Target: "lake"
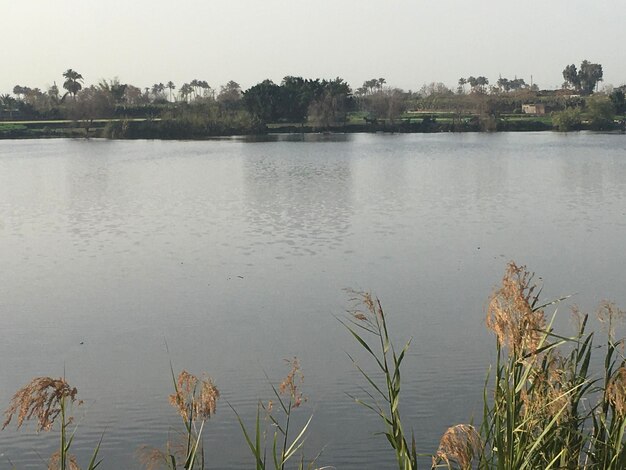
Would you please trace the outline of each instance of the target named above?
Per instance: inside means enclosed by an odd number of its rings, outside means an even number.
[[[305,451],[310,458],[324,448],[319,464],[345,469],[392,468],[394,456],[384,437],[373,435],[383,428],[375,416],[349,399],[365,385],[346,353],[371,366],[338,319],[351,305],[346,288],[370,291],[380,297],[397,345],[414,338],[403,370],[404,427],[414,429],[419,452],[434,452],[446,427],[480,418],[482,388],[496,345],[484,324],[486,302],[511,259],[528,266],[544,284],[543,299],[575,294],[566,302],[591,312],[601,299],[611,299],[626,308],[626,136],[584,133],[544,133],[282,136],[254,142],[235,139],[195,142],[64,140],[0,141],[0,315],[2,319],[0,408],[6,408],[14,392],[36,376],[64,376],[85,402],[75,413],[78,429],[73,447],[84,466],[103,432],[102,469],[138,468],[137,448],[163,445],[182,425],[167,399],[173,388],[170,369],[210,374],[222,394],[217,411],[205,429],[208,469],[249,469],[254,465],[229,402],[252,427],[257,401],[273,398],[268,380],[277,384],[289,370],[283,359],[299,357],[305,378],[302,389],[308,400],[295,414],[299,424],[314,414]],[[0,433],[0,467],[39,468],[56,447],[56,434],[35,434],[32,423],[17,431],[13,425]],[[567,326],[567,306],[562,306],[563,325]]]

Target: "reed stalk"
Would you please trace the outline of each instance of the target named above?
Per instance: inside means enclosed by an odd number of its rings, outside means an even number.
[[[370,372],[349,356],[367,384],[366,398],[350,397],[374,413],[381,419],[387,441],[395,453],[395,464],[399,470],[417,470],[419,458],[430,457],[431,468],[497,470],[565,469],[570,470],[624,470],[626,466],[626,340],[616,338],[616,323],[626,315],[611,302],[602,302],[596,314],[606,326],[606,340],[599,346],[594,346],[595,333],[589,330],[589,316],[576,312],[577,328],[571,336],[557,333],[554,327],[558,307],[562,299],[542,304],[539,298],[541,291],[533,282],[533,275],[524,267],[509,263],[499,288],[489,298],[486,325],[495,335],[496,362],[486,379],[483,391],[483,412],[479,425],[457,424],[445,432],[436,451],[431,454],[417,454],[414,436],[407,436],[401,413],[401,368],[411,341],[397,351],[389,331],[388,321],[379,299],[368,293],[353,293],[356,304],[347,318],[339,319],[372,362],[375,372]],[[313,470],[319,457],[306,462],[302,451],[313,415],[300,427],[294,429],[293,414],[306,400],[301,391],[303,378],[298,358],[288,361],[289,373],[278,386],[271,384],[274,401],[257,403],[255,423],[249,427],[231,404],[257,470],[285,470],[289,467]],[[37,431],[51,431],[57,423],[59,431],[58,449],[49,459],[48,470],[79,470],[76,458],[70,453],[77,428],[73,426],[72,407],[81,405],[76,392],[63,378],[37,377],[16,392],[5,412],[4,430],[15,418],[18,429],[28,420],[36,421]],[[215,412],[220,393],[208,376],[199,378],[183,370],[177,377],[170,363],[174,392],[168,399],[183,421],[183,442],[181,447],[168,442],[166,451],[151,449],[144,453],[147,468],[165,466],[172,470],[201,470],[205,468],[203,435],[206,423]],[[98,458],[101,438],[86,469],[94,470],[102,463]],[[594,354],[603,354],[602,366],[593,368]],[[553,307],[554,311],[548,319],[544,310]]]
[[[353,292],[356,305],[354,309],[350,310],[348,319],[338,319],[374,361],[377,368],[384,376],[384,384],[377,383],[372,374],[367,373],[352,356],[349,356],[354,365],[367,382],[371,390],[366,399],[350,396],[357,403],[374,412],[383,422],[385,429],[383,433],[396,454],[396,459],[399,470],[417,470],[417,460],[416,443],[412,435],[410,441],[403,428],[400,410],[401,374],[401,365],[411,341],[407,341],[398,354],[389,334],[386,318],[380,300],[365,292]]]
[[[80,470],[75,456],[70,453],[71,447],[75,436],[76,426],[70,433],[69,429],[73,422],[73,418],[68,412],[68,407],[75,403],[79,407],[83,402],[77,399],[77,389],[70,386],[63,378],[55,379],[48,377],[36,377],[28,384],[17,391],[14,395],[9,406],[5,412],[5,420],[2,427],[4,430],[16,416],[18,429],[27,421],[33,419],[37,420],[36,431],[48,431],[52,430],[56,421],[60,420],[59,439],[59,448],[50,458],[48,464],[49,470]],[[97,458],[102,440],[101,437],[88,464],[87,470],[95,470],[102,462]]]
[[[307,436],[307,431],[313,416],[309,417],[307,421],[297,432],[296,436],[292,437],[293,433],[291,428],[292,414],[306,400],[300,389],[304,377],[301,371],[299,362],[297,358],[285,361],[291,366],[288,374],[278,387],[270,383],[275,400],[265,403],[261,401],[257,402],[256,417],[253,431],[247,427],[239,413],[229,404],[237,419],[249,449],[254,459],[256,470],[265,470],[269,468],[276,470],[285,470],[288,462],[294,458],[297,453],[301,451]],[[297,470],[313,470],[316,462],[321,454],[321,451],[315,458],[306,463],[303,453],[296,465]],[[268,463],[267,457],[270,440],[271,444],[270,455],[272,460]],[[268,427],[273,428],[273,433],[268,432]],[[330,469],[332,467],[324,467],[316,470]]]
[[[205,459],[203,441],[203,433],[206,423],[216,411],[216,405],[220,395],[219,391],[213,383],[212,379],[206,375],[201,379],[184,370],[176,377],[171,366],[172,377],[175,393],[169,396],[170,403],[177,411],[181,417],[184,426],[185,440],[182,469],[187,470],[198,469],[203,470],[205,466]],[[173,452],[169,442],[165,461],[172,470],[177,470],[178,466],[176,452]]]

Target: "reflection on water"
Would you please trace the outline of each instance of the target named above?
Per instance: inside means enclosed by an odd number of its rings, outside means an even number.
[[[66,198],[68,211],[68,221],[71,226],[71,231],[74,236],[87,244],[95,241],[97,227],[106,227],[110,229],[114,228],[117,223],[120,214],[113,213],[108,201],[107,193],[109,184],[109,166],[110,162],[108,147],[96,146],[89,153],[89,158],[84,158],[84,153],[79,152],[80,147],[66,159],[65,164],[67,194]]]
[[[253,245],[262,246],[268,243],[267,236],[271,237],[270,243],[280,245],[279,259],[302,255],[314,255],[319,250],[334,249],[341,246],[350,228],[350,218],[352,211],[351,191],[352,187],[350,161],[342,157],[337,147],[329,149],[315,149],[312,153],[298,149],[302,154],[291,160],[273,155],[258,157],[251,156],[245,160],[244,167],[247,213],[249,224],[246,235]]]
[[[284,134],[286,133],[274,134],[269,134],[263,135],[239,136],[230,138],[233,140],[239,140],[250,143],[269,142],[309,142],[313,143],[332,142],[350,142],[355,138],[354,134],[328,133],[298,133]]]
[[[446,427],[480,416],[481,391],[493,341],[484,330],[484,304],[510,258],[525,264],[546,280],[546,299],[577,292],[574,302],[589,311],[604,297],[626,306],[623,278],[626,231],[626,141],[622,135],[542,134],[388,135],[298,134],[199,142],[25,141],[0,141],[0,312],[4,334],[0,353],[5,360],[0,371],[0,406],[5,406],[15,390],[35,376],[65,374],[84,400],[75,450],[84,462],[105,427],[102,469],[137,468],[135,449],[142,444],[161,446],[179,422],[166,401],[171,389],[169,366],[212,374],[224,397],[252,422],[256,400],[272,398],[265,374],[277,382],[286,371],[281,360],[298,355],[304,368],[306,402],[298,419],[314,414],[307,451],[310,456],[325,447],[320,464],[346,469],[386,468],[393,457],[379,435],[379,422],[347,399],[345,393],[359,394],[360,378],[344,354],[359,351],[334,319],[349,305],[343,288],[371,289],[381,297],[397,341],[414,338],[403,378],[405,426],[414,429],[420,452],[432,452]],[[206,433],[212,468],[250,469],[246,447],[233,414],[222,402]],[[0,440],[0,468],[10,459],[20,468],[40,468],[57,443],[54,437],[10,430]]]

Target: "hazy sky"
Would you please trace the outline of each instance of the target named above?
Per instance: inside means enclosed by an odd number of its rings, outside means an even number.
[[[15,84],[44,88],[55,81],[61,86],[63,71],[71,67],[83,74],[87,85],[118,76],[122,82],[142,87],[171,80],[177,85],[195,78],[205,80],[215,88],[233,79],[246,88],[268,77],[278,82],[286,75],[327,78],[342,77],[355,87],[368,78],[385,77],[390,85],[416,90],[426,82],[441,81],[452,87],[460,77],[484,75],[494,83],[500,74],[506,78],[521,77],[547,88],[561,85],[564,65],[586,59],[603,64],[605,83],[626,84],[626,37],[624,0],[470,0],[175,0],[0,0],[2,41],[0,47],[0,93],[10,92]]]

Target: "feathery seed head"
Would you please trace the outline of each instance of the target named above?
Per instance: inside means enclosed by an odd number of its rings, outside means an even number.
[[[304,377],[300,368],[300,364],[298,359],[295,357],[291,360],[286,359],[285,362],[291,366],[291,370],[279,386],[280,394],[289,395],[293,401],[293,407],[296,408],[300,406],[306,399],[298,387],[303,383]]]
[[[371,293],[351,290],[347,291],[354,296],[354,297],[349,300],[354,304],[353,308],[348,310],[351,320],[372,333],[377,334],[380,325],[384,318],[384,313],[379,299],[373,296]]]
[[[195,421],[198,417],[203,421],[209,419],[212,414],[215,414],[217,401],[220,395],[219,391],[212,382],[211,378],[207,376],[202,380],[184,370],[178,376],[176,387],[176,392],[169,397],[170,404],[177,409],[182,418],[188,422],[190,418]]]
[[[537,295],[533,295],[536,286],[531,284],[532,276],[524,266],[519,267],[511,261],[508,266],[502,281],[502,286],[490,297],[486,321],[487,327],[495,333],[500,345],[508,347],[510,354],[517,355],[523,352],[535,352],[539,346],[546,323],[543,311],[534,309],[534,305],[537,300]]]
[[[184,458],[184,454],[170,449],[170,444],[168,441],[167,448],[167,452],[157,448],[144,445],[139,447],[137,451],[137,456],[141,465],[144,470],[157,470],[170,467],[171,459],[170,455],[173,455],[176,459],[180,458]]]
[[[626,312],[619,309],[615,303],[605,300],[600,303],[600,304],[596,312],[599,321],[605,325],[610,341],[615,341],[615,323],[620,320],[624,319],[626,316]]]
[[[70,386],[63,378],[55,379],[48,377],[38,377],[16,392],[4,414],[6,418],[1,429],[8,427],[14,415],[17,415],[17,428],[21,427],[25,420],[29,420],[34,416],[37,420],[37,431],[48,431],[52,428],[55,418],[60,414],[67,398],[72,403],[76,402],[77,389]],[[79,406],[83,401],[78,401]],[[71,421],[71,416],[67,421]]]
[[[52,454],[48,462],[48,470],[58,470],[60,467],[60,462],[61,460],[60,455],[60,451],[56,451],[56,452]],[[66,460],[67,470],[81,470],[74,455],[68,454]]]
[[[433,459],[433,468],[440,462],[443,462],[450,467],[452,461],[456,462],[462,470],[470,470],[473,459],[481,453],[482,445],[482,441],[477,431],[472,425],[460,424],[448,428],[442,437],[437,451]]]
[[[609,401],[614,408],[617,414],[622,417],[626,416],[626,366],[622,365],[616,372],[610,380],[606,391]]]
[[[559,424],[570,416],[570,411],[568,407],[569,399],[566,372],[566,360],[557,353],[553,352],[551,356],[544,359],[543,367],[534,367],[529,377],[529,382],[531,386],[527,389],[522,390],[523,414],[528,421],[535,420],[538,424],[555,417]]]

